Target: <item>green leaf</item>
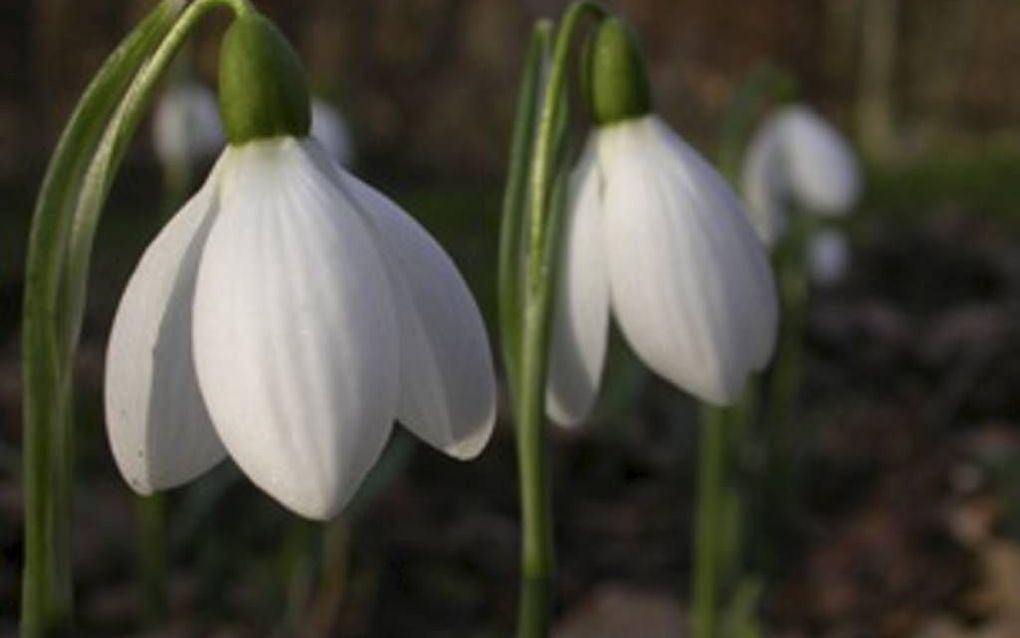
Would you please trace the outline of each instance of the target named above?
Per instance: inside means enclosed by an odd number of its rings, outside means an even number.
[[[57,321],[66,249],[72,226],[72,213],[77,204],[88,167],[111,118],[136,73],[170,30],[180,5],[176,0],[164,0],[112,53],[85,92],[62,135],[51,160],[36,203],[29,240],[23,313],[23,357],[26,525],[21,630],[23,636],[40,636],[69,625],[72,605],[69,552],[70,468],[69,403],[70,391],[69,352],[71,348]]]
[[[528,186],[540,91],[544,79],[542,71],[547,59],[552,26],[547,19],[535,24],[524,62],[513,131],[507,182],[504,195],[500,234],[498,273],[500,330],[505,362],[511,385],[515,385],[520,362],[520,329],[523,258],[522,246],[527,210]]]

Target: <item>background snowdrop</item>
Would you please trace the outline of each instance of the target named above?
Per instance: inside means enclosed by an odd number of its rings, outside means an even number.
[[[191,164],[215,158],[224,145],[224,136],[215,94],[203,84],[192,80],[180,79],[169,83],[160,96],[155,108],[152,125],[153,148],[163,164]]]
[[[847,143],[835,129],[807,107],[799,105],[790,105],[780,109],[765,120],[752,138],[745,157],[741,175],[742,190],[748,202],[752,220],[760,238],[771,247],[787,228],[792,205],[806,212],[826,216],[835,216],[847,213],[856,202],[860,189],[859,169],[853,152]]]

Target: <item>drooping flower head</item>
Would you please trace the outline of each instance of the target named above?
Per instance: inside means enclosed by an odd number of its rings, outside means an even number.
[[[568,426],[583,421],[595,399],[604,364],[609,317],[614,315],[627,342],[651,369],[675,385],[715,405],[731,403],[741,395],[748,374],[765,366],[773,351],[777,322],[776,292],[767,257],[750,224],[741,202],[718,173],[652,111],[652,102],[642,58],[630,30],[617,19],[605,19],[598,30],[592,51],[591,101],[597,125],[574,172],[565,235],[546,400],[547,412],[555,422]]]
[[[380,454],[396,419],[434,447],[463,460],[477,455],[490,437],[495,415],[494,375],[488,341],[478,309],[456,267],[431,236],[396,204],[337,165],[310,135],[309,99],[295,53],[273,24],[257,14],[239,16],[226,34],[221,55],[220,104],[229,143],[202,188],[174,217],[150,245],[135,270],[117,310],[108,348],[105,393],[108,434],[117,464],[130,486],[144,494],[189,482],[229,455],[255,484],[291,510],[310,518],[329,518],[343,507]]]
[[[855,156],[849,145],[835,129],[807,107],[800,105],[790,105],[781,109],[766,119],[752,138],[745,156],[741,178],[743,191],[750,207],[751,218],[762,240],[771,247],[785,230],[791,203],[810,213],[831,216],[845,214],[855,205],[860,189],[860,181]]]

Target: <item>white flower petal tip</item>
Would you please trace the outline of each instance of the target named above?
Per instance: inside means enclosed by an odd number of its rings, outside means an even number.
[[[211,181],[181,209],[148,248],[133,274],[117,309],[108,346],[105,376],[105,407],[108,436],[117,465],[128,484],[143,495],[183,484],[210,469],[227,455],[210,421],[196,380],[191,345],[191,304],[201,249],[214,214],[215,180]]]
[[[316,143],[285,138],[247,144],[227,151],[229,162],[221,183],[221,210],[208,236],[199,269],[193,310],[194,354],[198,380],[214,425],[231,456],[254,483],[295,512],[313,519],[331,518],[350,499],[381,452],[391,431],[399,389],[399,353],[395,307],[383,259],[369,228],[318,161]]]
[[[224,137],[217,99],[210,89],[196,82],[186,81],[171,84],[160,97],[155,108],[153,123],[153,147],[161,162],[172,164],[196,162],[215,156],[224,145]]]
[[[792,192],[805,208],[823,214],[838,215],[847,212],[855,203],[859,194],[860,182],[856,159],[848,144],[834,128],[810,110],[800,105],[786,108],[780,115],[784,130],[785,152]]]
[[[601,178],[597,167],[593,142],[589,144],[571,179],[570,198],[560,270],[560,284],[553,320],[549,370],[546,397],[546,413],[553,422],[564,427],[575,427],[586,419],[594,405],[600,383],[606,353],[609,318],[609,287],[605,253],[601,198]]]
[[[401,365],[401,393],[397,418],[407,428],[431,446],[461,461],[473,458],[482,451],[493,431],[496,415],[496,384],[490,345],[480,312],[467,286],[452,260],[420,224],[388,198],[350,174],[337,171],[336,178],[346,192],[350,193],[369,222],[383,253],[394,292],[400,331]]]
[[[774,280],[764,246],[755,234],[741,202],[713,168],[654,115],[602,128],[598,133],[598,155],[604,181],[604,239],[607,250],[612,309],[629,344],[651,369],[674,384],[707,401],[726,405],[738,399],[749,374],[765,366],[774,348],[778,321],[778,306]]]
[[[332,160],[345,167],[350,166],[354,158],[354,152],[352,138],[348,124],[339,111],[322,99],[313,98],[311,106],[312,114],[310,135],[320,143]]]
[[[844,235],[835,229],[826,229],[817,233],[811,238],[808,248],[808,265],[812,280],[820,286],[832,286],[843,280],[848,272],[851,258],[850,248]]]

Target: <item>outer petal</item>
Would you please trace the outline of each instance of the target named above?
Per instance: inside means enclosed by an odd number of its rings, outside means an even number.
[[[786,182],[780,121],[774,117],[767,120],[754,135],[744,158],[741,175],[741,187],[748,204],[750,219],[759,237],[768,247],[772,247],[786,229],[787,221],[785,208],[788,189]]]
[[[740,395],[748,372],[763,367],[773,350],[777,323],[777,301],[771,271],[761,242],[757,239],[736,196],[708,164],[654,116],[600,130],[599,151],[606,181],[605,211],[612,303],[624,335],[643,360],[660,375],[703,399],[717,403],[730,403]]]
[[[834,215],[845,213],[854,205],[859,193],[859,177],[855,157],[849,146],[837,131],[812,111],[804,107],[788,107],[781,115],[789,184],[792,193],[801,205],[813,212]]]
[[[288,138],[250,143],[227,152],[220,213],[209,235],[199,270],[194,309],[195,360],[200,386],[220,437],[239,466],[260,487],[298,514],[322,520],[335,514],[348,501],[380,454],[391,430],[398,390],[398,352],[393,303],[384,263],[368,228],[298,140]]]
[[[489,440],[495,422],[496,402],[495,378],[490,347],[481,315],[469,290],[453,262],[434,239],[411,217],[385,196],[350,174],[337,172],[337,179],[359,204],[370,222],[388,265],[399,317],[401,360],[401,392],[397,417],[409,429],[432,446],[456,458],[467,459],[477,456]]]
[[[108,436],[118,467],[131,487],[144,495],[184,483],[213,467],[227,454],[212,426],[198,387],[192,355],[191,309],[199,257],[213,218],[220,171],[218,166],[200,191],[179,212],[148,247],[133,274],[117,309],[108,346],[105,376],[105,405]]]
[[[556,308],[553,316],[552,341],[546,397],[546,410],[552,421],[565,426],[577,425],[587,417],[594,403],[600,383],[606,354],[609,313],[609,287],[603,226],[602,195],[602,178],[596,162],[593,142],[589,144],[571,180],[571,200],[566,227]]]

